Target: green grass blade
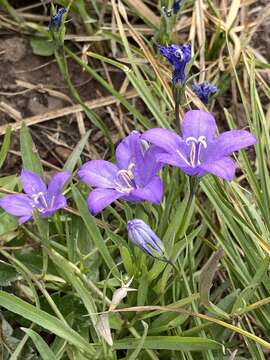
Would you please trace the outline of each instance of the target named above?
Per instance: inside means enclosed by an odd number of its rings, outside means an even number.
[[[29,130],[27,126],[23,123],[20,133],[20,140],[21,154],[23,163],[23,167],[42,176],[43,174],[43,170],[40,158],[39,157],[36,147],[33,141]]]
[[[21,328],[32,340],[40,354],[40,355],[43,360],[57,360],[56,356],[55,355],[48,345],[39,334],[31,329],[23,328]]]
[[[196,337],[192,338],[193,337],[169,336],[150,336],[145,339],[143,346],[144,349],[160,350],[161,349],[165,350],[188,351],[196,351],[219,350],[223,349],[221,344],[213,340]],[[140,343],[141,339],[126,338],[114,342],[114,349],[118,350],[125,349],[136,349]]]
[[[91,130],[90,130],[86,132],[86,133],[79,142],[76,146],[64,165],[63,170],[67,170],[68,171],[73,172],[76,166],[76,165],[80,158],[82,152],[88,140]]]
[[[5,160],[8,153],[9,148],[10,144],[12,131],[11,132],[11,127],[9,126],[6,131],[5,137],[4,137],[0,152],[0,168],[1,168]]]

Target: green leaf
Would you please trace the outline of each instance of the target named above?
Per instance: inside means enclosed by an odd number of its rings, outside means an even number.
[[[120,277],[119,269],[115,267],[115,263],[108,250],[105,243],[103,238],[96,224],[94,217],[90,214],[86,204],[86,201],[81,194],[78,189],[73,186],[72,189],[73,196],[81,216],[87,228],[90,237],[97,248],[108,267],[108,268],[112,270],[112,273],[116,276]]]
[[[47,344],[39,334],[31,329],[21,328],[32,340],[40,354],[42,359],[45,360],[57,360],[56,356]]]
[[[143,347],[145,340],[147,336],[148,328],[148,324],[146,322],[142,321],[142,324],[144,328],[144,332],[142,337],[139,340],[138,345],[132,354],[129,356],[129,360],[136,360],[140,352]]]
[[[0,214],[0,236],[5,234],[14,230],[18,227],[18,223],[17,218],[4,212]]]
[[[205,305],[209,305],[209,298],[210,290],[212,286],[213,280],[218,267],[219,262],[222,256],[223,252],[222,248],[218,249],[214,254],[203,267],[201,271],[200,279],[199,283],[200,299],[201,303]]]
[[[12,282],[16,281],[17,280],[19,276],[18,272],[14,269],[14,267],[7,263],[3,261],[0,261],[0,286],[10,286]]]
[[[45,56],[52,56],[54,53],[56,47],[54,42],[49,40],[48,38],[39,38],[35,37],[33,38],[32,38],[30,43],[34,54],[36,55]]]
[[[10,144],[11,136],[12,132],[11,131],[11,127],[9,126],[6,131],[6,133],[1,147],[0,154],[0,168],[1,168],[5,160],[8,153],[8,151]]]
[[[23,163],[23,167],[27,169],[36,173],[41,176],[43,175],[43,170],[40,158],[39,157],[37,150],[34,144],[29,130],[27,126],[23,123],[20,133],[20,138],[21,154]]]
[[[67,171],[73,172],[76,166],[76,165],[80,158],[80,156],[88,140],[88,138],[91,132],[91,130],[90,130],[86,132],[86,133],[79,142],[76,146],[71,154],[67,160],[65,164],[63,169]]]
[[[42,310],[39,309],[15,296],[0,290],[0,305],[6,309],[23,317],[37,324],[43,328],[49,331],[66,340],[71,344],[76,346],[90,355],[93,356],[95,352],[89,343],[83,338],[74,330],[68,326],[58,319]]]
[[[142,348],[146,349],[161,350],[161,349],[166,350],[191,351],[222,350],[222,344],[212,340],[203,338],[195,337],[168,336],[150,336],[145,339]],[[115,350],[126,349],[136,349],[140,343],[141,339],[130,338],[126,338],[114,342],[114,346],[113,346]]]
[[[54,250],[49,250],[49,255],[52,260],[59,268],[65,275],[69,282],[74,288],[77,292],[80,298],[83,302],[92,320],[93,326],[97,323],[97,316],[95,315],[97,311],[94,300],[91,294],[76,274],[74,268],[71,263]]]

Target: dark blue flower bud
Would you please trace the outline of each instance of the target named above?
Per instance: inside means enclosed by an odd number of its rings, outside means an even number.
[[[206,81],[205,82],[198,84],[194,84],[192,85],[192,89],[194,92],[204,104],[207,104],[209,101],[210,96],[214,95],[218,90],[218,87]]]
[[[54,28],[58,30],[60,28],[63,16],[67,11],[67,9],[65,8],[59,8],[54,16],[52,16],[50,22],[49,26],[50,28]]]
[[[173,12],[175,15],[180,11],[181,7],[182,0],[175,0],[173,4]]]
[[[128,236],[130,240],[133,244],[137,246],[144,252],[149,255],[154,257],[163,256],[165,251],[164,246],[162,242],[159,238],[147,224],[143,221],[139,219],[134,219],[128,222]]]
[[[172,44],[166,47],[164,46],[159,46],[160,51],[161,55],[162,55],[169,61],[173,68],[173,77],[172,75],[173,84],[176,85],[177,83],[184,84],[186,80],[186,75],[185,71],[187,63],[191,60],[191,44],[187,44],[179,45]]]

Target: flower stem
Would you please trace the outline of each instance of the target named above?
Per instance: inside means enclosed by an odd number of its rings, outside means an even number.
[[[179,117],[180,106],[182,102],[184,89],[184,86],[177,84],[175,85],[173,85],[173,93],[175,105],[175,121],[176,131],[179,131],[179,133],[181,128],[180,125],[180,115]]]

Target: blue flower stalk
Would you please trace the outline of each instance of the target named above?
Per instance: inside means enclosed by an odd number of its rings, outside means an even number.
[[[175,111],[176,125],[178,130],[180,122],[179,115],[179,110],[182,100],[186,83],[186,67],[191,59],[191,45],[189,42],[188,44],[178,45],[172,44],[168,46],[159,46],[160,51],[161,55],[165,57],[169,62],[172,66],[173,70],[172,75],[173,88],[173,92],[175,104]]]

